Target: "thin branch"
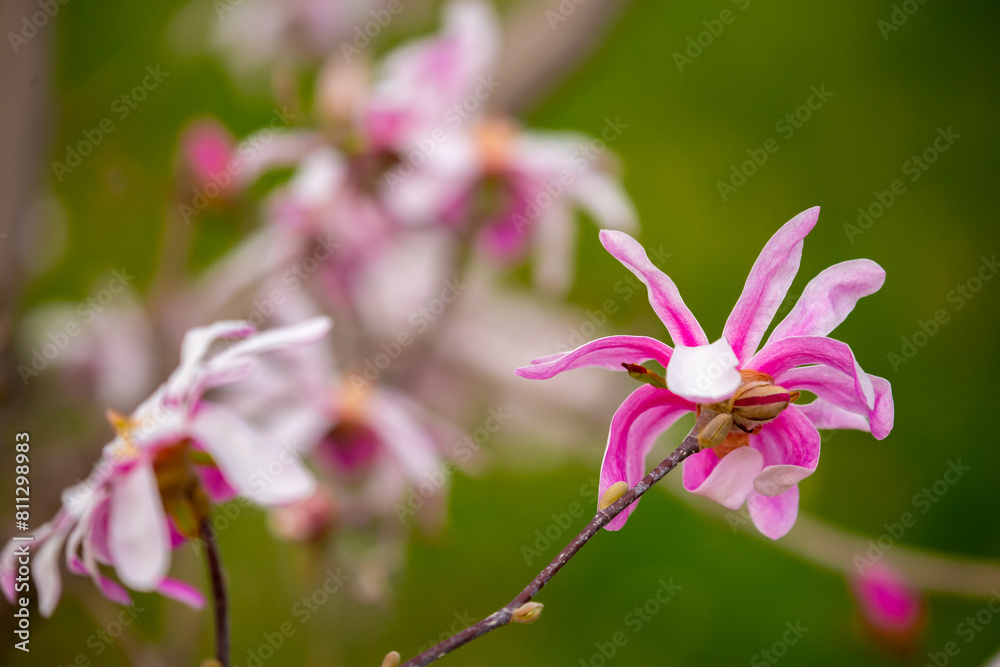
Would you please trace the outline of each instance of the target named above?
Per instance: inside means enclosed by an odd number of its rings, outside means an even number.
[[[226,577],[223,569],[220,550],[210,521],[206,519],[201,522],[201,537],[205,548],[206,562],[210,575],[214,608],[216,647],[216,660],[224,667],[229,667],[230,662],[230,623],[226,585]]]
[[[402,667],[423,667],[439,659],[448,653],[497,628],[509,624],[512,620],[514,612],[531,600],[598,531],[634,502],[682,461],[701,450],[693,431],[684,440],[680,446],[638,483],[612,504],[598,512],[582,531],[509,603],[486,618],[434,646],[403,664]]]

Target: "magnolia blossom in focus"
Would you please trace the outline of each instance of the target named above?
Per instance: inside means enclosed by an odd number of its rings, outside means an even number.
[[[790,313],[775,327],[764,347],[757,349],[798,270],[804,238],[817,222],[819,208],[810,209],[791,219],[767,243],[750,272],[742,294],[725,325],[722,339],[711,344],[670,279],[652,264],[637,241],[622,232],[601,231],[601,240],[606,249],[647,285],[651,305],[671,335],[677,349],[649,337],[615,336],[595,340],[567,353],[547,357],[515,371],[525,378],[542,379],[585,365],[625,371],[645,383],[627,398],[613,418],[601,472],[600,493],[621,480],[633,487],[645,473],[645,460],[656,437],[689,411],[698,414],[697,435],[703,450],[684,461],[684,487],[735,511],[746,502],[757,529],[776,540],[793,526],[798,512],[798,482],[814,472],[820,455],[819,429],[843,428],[870,431],[878,440],[887,436],[892,427],[893,407],[889,382],[863,372],[848,345],[827,336],[852,311],[858,299],[880,289],[885,272],[871,260],[852,260],[832,266],[810,281]],[[621,529],[635,505],[630,506],[608,524],[609,530]],[[652,359],[667,369],[665,379],[639,365]],[[800,390],[816,394],[817,400],[803,405],[795,404]]]
[[[53,612],[62,591],[57,556],[64,550],[69,571],[90,576],[105,596],[124,605],[130,598],[123,587],[102,572],[102,564],[112,568],[123,585],[138,591],[156,591],[197,607],[202,604],[202,595],[188,584],[167,578],[171,548],[198,534],[200,522],[208,518],[209,500],[222,501],[238,493],[262,505],[286,504],[310,495],[316,487],[312,477],[297,460],[278,448],[274,439],[259,431],[238,413],[222,403],[204,399],[207,391],[239,382],[248,384],[262,354],[312,343],[322,337],[331,326],[327,318],[316,318],[298,325],[257,334],[246,322],[228,321],[189,331],[183,341],[180,365],[163,385],[128,417],[108,411],[118,435],[102,451],[100,460],[86,480],[64,492],[60,512],[36,532],[31,574],[38,594],[40,612],[47,617]],[[18,542],[9,542],[0,559],[0,583],[8,600],[14,600]],[[214,354],[209,354],[213,345],[225,339],[243,339]]]

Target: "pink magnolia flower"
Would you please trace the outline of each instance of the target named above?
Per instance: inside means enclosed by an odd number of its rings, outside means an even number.
[[[327,318],[315,318],[302,324],[257,334],[246,322],[228,321],[189,331],[183,342],[180,365],[163,385],[128,417],[108,413],[118,433],[104,448],[101,459],[87,479],[63,493],[62,507],[53,520],[39,528],[31,547],[37,550],[31,571],[43,615],[50,616],[60,598],[61,586],[57,557],[64,546],[68,570],[77,574],[90,575],[104,595],[115,601],[127,604],[129,596],[122,586],[102,573],[101,565],[112,566],[123,585],[138,591],[157,591],[196,607],[203,603],[202,595],[190,585],[168,578],[171,548],[183,542],[175,510],[193,507],[194,519],[207,501],[200,488],[216,501],[239,493],[262,505],[289,503],[312,494],[316,483],[298,460],[277,449],[272,439],[257,431],[247,420],[224,404],[203,399],[207,391],[244,380],[256,369],[259,355],[317,341],[331,327]],[[9,600],[14,599],[18,543],[10,542],[0,558],[0,585]],[[217,340],[244,339],[213,355],[208,354]]]
[[[360,525],[389,515],[400,522],[420,507],[406,507],[407,492],[422,488],[420,506],[427,504],[443,509],[440,502],[446,490],[447,477],[440,472],[446,468],[443,453],[444,443],[457,441],[459,437],[455,428],[398,390],[365,378],[366,369],[359,367],[355,373],[341,374],[328,350],[301,350],[293,366],[295,382],[307,394],[295,410],[288,410],[269,430],[283,440],[294,442],[313,464],[319,475],[328,482],[338,517],[346,524]],[[277,521],[284,519],[290,523],[278,533],[291,532],[292,525],[305,522],[298,512],[314,513],[319,502],[301,504],[291,511],[283,511],[272,517]],[[428,520],[434,520],[434,512],[420,513]]]
[[[193,3],[179,15],[173,32],[179,36],[184,32],[198,34],[204,32],[204,23],[210,23],[210,45],[238,79],[247,81],[280,68],[317,62],[335,49],[339,57],[350,59],[360,57],[360,53],[373,39],[364,31],[381,30],[396,16],[386,9],[387,0],[341,0],[337,2],[322,0],[242,0],[239,5],[228,6],[209,3]]]
[[[376,149],[405,154],[420,141],[433,141],[431,134],[436,130],[442,132],[453,124],[452,115],[461,112],[463,103],[482,105],[492,89],[491,68],[495,65],[500,45],[500,26],[492,6],[480,0],[457,0],[445,5],[442,29],[438,34],[400,46],[385,56],[376,70],[371,92],[362,115],[365,133]]]
[[[444,224],[454,227],[473,225],[479,228],[479,244],[489,255],[506,263],[521,257],[530,246],[536,255],[536,283],[555,293],[566,289],[572,281],[576,234],[574,214],[578,209],[587,212],[601,227],[634,231],[637,219],[631,201],[606,164],[610,161],[603,148],[595,154],[594,145],[606,146],[574,133],[525,131],[502,119],[483,118],[469,121],[469,127],[452,134],[424,158],[418,170],[405,163],[387,176],[386,203],[399,218],[409,224]]]
[[[735,511],[746,502],[754,523],[762,533],[775,540],[785,534],[796,521],[799,497],[797,483],[815,471],[820,452],[819,428],[844,428],[870,431],[878,440],[887,436],[892,427],[893,407],[889,382],[863,372],[848,345],[827,336],[853,309],[859,298],[876,292],[884,281],[884,271],[871,260],[853,260],[834,265],[809,282],[795,306],[774,329],[763,348],[757,349],[797,272],[805,237],[817,221],[819,208],[812,208],[791,219],[770,239],[753,266],[741,296],[726,323],[722,339],[712,344],[682,299],[673,282],[650,262],[636,240],[621,232],[601,231],[603,246],[648,286],[650,303],[670,334],[677,349],[649,337],[615,336],[595,340],[570,352],[541,359],[515,372],[526,378],[542,379],[585,365],[621,370],[623,364],[638,364],[653,359],[666,368],[666,381],[638,366],[629,369],[634,375],[652,383],[641,386],[626,399],[613,418],[601,472],[600,493],[619,480],[634,486],[645,473],[645,459],[656,437],[689,411],[716,417],[698,435],[704,449],[684,462],[684,487]],[[818,399],[805,405],[794,404],[800,390],[814,393]],[[622,528],[634,504],[608,525],[611,530]]]

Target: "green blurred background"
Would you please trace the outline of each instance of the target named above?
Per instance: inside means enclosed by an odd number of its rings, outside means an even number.
[[[915,5],[919,9],[886,40],[877,22],[891,19],[892,2],[632,2],[605,43],[569,78],[560,82],[524,122],[535,128],[576,129],[598,135],[608,117],[628,127],[613,144],[640,215],[643,242],[672,253],[665,267],[712,338],[719,333],[759,250],[778,226],[808,206],[823,206],[791,293],[828,265],[855,257],[873,258],[888,271],[883,291],[863,301],[835,336],[850,343],[863,368],[892,381],[896,407],[895,431],[884,442],[863,433],[841,432],[824,449],[819,471],[802,485],[802,510],[845,529],[876,538],[958,459],[972,468],[904,536],[907,545],[981,558],[1000,558],[999,451],[993,421],[999,362],[1000,280],[987,283],[959,309],[947,296],[1000,250],[993,204],[998,168],[997,3],[988,1]],[[915,654],[902,659],[876,647],[862,633],[844,577],[798,559],[665,493],[653,493],[621,533],[600,535],[537,599],[547,606],[539,623],[502,629],[457,652],[441,663],[461,665],[603,665],[596,644],[623,630],[629,640],[609,662],[699,666],[748,664],[797,621],[810,630],[780,661],[789,665],[925,664],[948,641],[960,641],[961,653],[948,663],[982,665],[1000,646],[1000,621],[989,625],[967,644],[955,634],[964,617],[977,613],[982,599],[929,595],[927,632]],[[84,298],[94,279],[123,264],[136,269],[140,289],[152,278],[166,210],[178,132],[193,116],[215,115],[240,137],[267,123],[273,102],[246,93],[210,58],[178,58],[166,46],[166,29],[180,2],[72,2],[61,8],[55,30],[52,136],[46,163],[48,183],[66,210],[67,247],[55,267],[25,286],[24,309],[48,300]],[[390,648],[409,656],[464,616],[479,619],[509,600],[545,564],[521,554],[596,476],[605,433],[594,432],[587,459],[556,470],[497,469],[475,479],[457,476],[450,496],[450,517],[441,534],[414,538],[395,595],[369,607],[337,594],[305,623],[292,611],[318,581],[302,574],[305,553],[270,539],[261,516],[252,512],[224,533],[223,549],[232,582],[235,664],[289,620],[296,631],[266,664],[376,666]],[[80,652],[99,665],[126,661],[117,641],[98,656],[86,640],[116,617],[114,605],[86,610],[71,594],[50,620],[36,623],[30,656],[11,652],[5,641],[7,664],[69,665]],[[110,113],[110,103],[159,63],[170,76],[61,184],[47,164]],[[140,595],[144,610],[125,642],[162,642],[163,632],[210,650],[209,617]],[[624,273],[585,225],[571,301],[591,309],[614,297],[613,285]],[[781,147],[724,202],[717,185],[773,136]],[[625,303],[614,319],[624,331],[655,336],[664,333],[643,298]],[[233,243],[245,229],[204,224],[197,229],[199,266]],[[662,577],[683,588],[635,634],[625,615],[655,595]],[[951,319],[904,365],[889,358],[942,307]],[[902,165],[932,145],[941,127],[961,135],[915,182]],[[679,71],[674,59],[726,8],[736,17],[701,53]],[[844,228],[901,178],[907,190],[861,235]],[[813,85],[834,93],[790,138],[775,127],[808,100]],[[202,578],[194,552],[181,550],[176,569],[197,582]]]

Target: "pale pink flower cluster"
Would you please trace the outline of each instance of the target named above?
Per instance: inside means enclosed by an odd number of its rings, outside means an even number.
[[[112,568],[123,585],[138,591],[155,590],[197,607],[202,604],[202,594],[187,584],[167,577],[171,549],[183,539],[172,519],[163,492],[169,473],[179,469],[172,462],[181,456],[181,470],[192,470],[209,496],[221,502],[238,493],[263,506],[287,504],[311,495],[316,481],[297,459],[280,449],[272,433],[262,432],[250,419],[223,402],[206,399],[206,393],[236,383],[250,382],[262,356],[317,342],[331,328],[328,318],[314,318],[298,325],[257,334],[247,322],[227,321],[191,330],[184,338],[180,363],[169,379],[127,417],[113,416],[117,435],[104,449],[89,478],[63,493],[62,507],[54,519],[37,530],[30,548],[37,551],[31,570],[42,615],[51,615],[61,594],[58,554],[65,551],[66,567],[73,573],[90,576],[102,592],[115,601],[128,604],[129,596],[119,583],[102,572],[102,565]],[[21,543],[11,541],[0,557],[0,583],[8,600],[14,600]],[[186,461],[192,451],[207,454],[210,465]],[[212,351],[218,341],[237,340],[224,350]]]

